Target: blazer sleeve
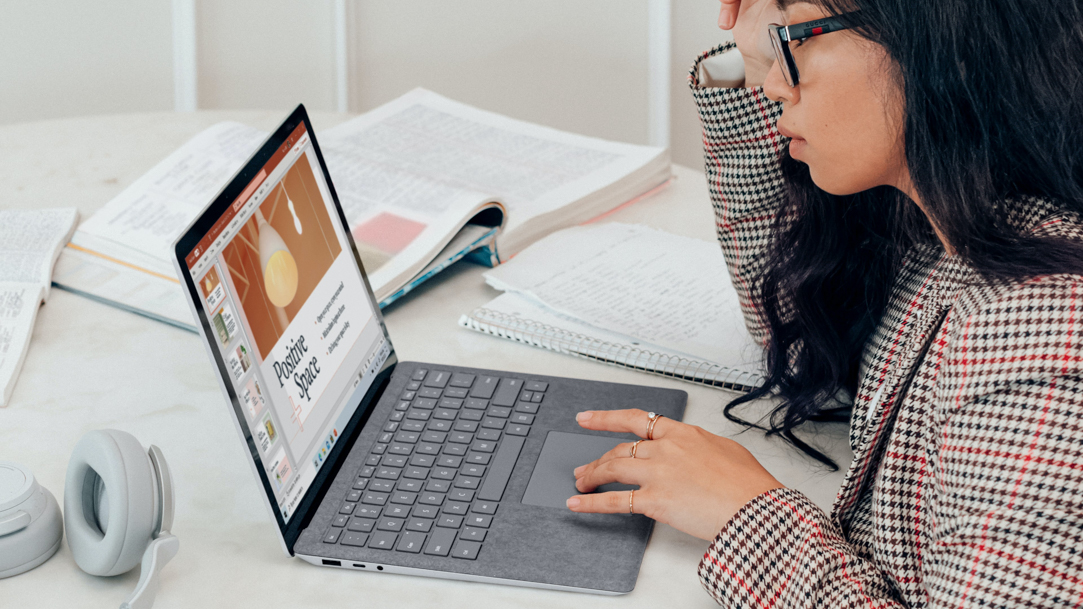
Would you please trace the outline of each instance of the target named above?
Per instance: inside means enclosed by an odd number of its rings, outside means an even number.
[[[779,157],[789,141],[777,131],[775,123],[782,110],[781,104],[768,99],[761,88],[719,88],[704,86],[701,64],[735,49],[734,43],[727,43],[703,54],[692,67],[689,82],[702,122],[705,171],[715,215],[716,229],[733,285],[737,291],[747,327],[755,340],[766,344],[766,330],[755,295],[757,285],[764,271],[766,251],[770,243],[774,224],[783,196]]]
[[[943,356],[935,401],[937,421],[927,454],[929,492],[925,504],[907,508],[928,511],[920,549],[922,583],[930,609],[992,607],[1077,607],[1083,603],[1083,451],[1080,441],[1083,406],[1083,278],[1062,275],[1035,278],[996,297],[978,311],[955,322]],[[748,502],[719,533],[700,562],[699,576],[709,593],[724,607],[831,608],[904,607],[889,576],[856,552],[832,520],[798,491],[777,488]],[[876,529],[890,539],[891,529]]]

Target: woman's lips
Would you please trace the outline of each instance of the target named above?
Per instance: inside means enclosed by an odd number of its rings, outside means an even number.
[[[782,135],[791,139],[789,146],[789,151],[792,158],[798,158],[807,145],[807,141],[798,136],[785,128],[780,124],[776,124],[777,129]]]

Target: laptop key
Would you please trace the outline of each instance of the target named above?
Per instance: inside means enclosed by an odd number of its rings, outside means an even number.
[[[425,490],[433,492],[444,493],[448,492],[451,488],[451,482],[448,480],[433,479],[426,482],[426,486]]]
[[[505,436],[494,458],[488,475],[478,493],[478,498],[482,500],[500,501],[523,446],[525,442],[524,438],[517,436]]]
[[[520,402],[515,406],[515,411],[529,414],[533,414],[538,413],[539,405],[535,403],[530,403]]]
[[[368,492],[362,499],[362,503],[370,505],[385,505],[389,495],[382,493]]]
[[[450,372],[444,371],[433,371],[433,373],[428,375],[426,379],[422,382],[424,386],[429,387],[442,388],[446,386],[451,376]]]
[[[454,529],[458,529],[463,523],[464,517],[459,515],[444,514],[436,523],[436,527],[441,527]]]
[[[375,467],[371,466],[365,466],[359,471],[358,476],[362,478],[371,478],[375,472]]]
[[[434,409],[437,403],[436,399],[430,398],[418,398],[413,401],[413,407],[415,408],[429,410]]]
[[[456,541],[452,550],[452,557],[470,560],[475,560],[481,547],[481,543],[470,541],[466,541],[461,539]]]
[[[405,401],[401,401],[396,405],[395,410],[398,411],[403,411],[407,410],[410,406],[410,403]]]
[[[362,504],[358,506],[353,515],[356,518],[362,517],[365,518],[377,518],[381,516],[383,508],[378,505],[368,505]]]
[[[451,387],[468,388],[472,385],[476,377],[472,374],[464,373],[454,373],[450,379],[449,384]]]
[[[445,433],[450,431],[452,427],[452,422],[447,420],[432,419],[434,420],[429,421],[427,428],[432,431],[441,432]]]
[[[433,469],[431,475],[433,478],[447,480],[454,480],[456,472],[455,469],[443,467],[438,467]]]
[[[411,381],[423,381],[428,371],[427,369],[418,368],[414,372],[411,377]]]
[[[439,515],[439,506],[419,504],[413,507],[411,514],[413,517],[430,519],[437,518]]]
[[[459,418],[460,421],[481,421],[484,415],[483,411],[479,410],[465,410],[460,413]]]
[[[384,455],[380,464],[385,467],[389,467],[400,468],[405,466],[407,459],[405,456],[397,455]]]
[[[400,455],[408,455],[412,452],[414,447],[412,444],[398,443],[389,444],[388,453]]]
[[[415,432],[420,432],[424,431],[425,427],[425,423],[423,421],[413,420],[407,420],[409,421],[404,421],[400,428],[400,429],[404,431]]]
[[[446,433],[435,432],[431,431],[428,431],[423,434],[421,438],[423,442],[438,443],[442,444],[446,441],[447,435]]]
[[[418,446],[417,453],[421,454],[434,455],[439,455],[441,447],[439,444],[425,443]]]
[[[443,467],[448,467],[457,468],[461,465],[463,460],[461,457],[446,455],[440,457],[437,464]]]
[[[466,521],[469,526],[488,528],[491,526],[492,519],[492,515],[470,514]]]
[[[414,479],[423,480],[427,478],[429,474],[429,470],[426,468],[411,466],[404,469],[403,477]]]
[[[333,527],[344,527],[349,521],[350,516],[341,514],[336,516],[336,517],[332,524]]]
[[[362,494],[361,490],[352,490],[347,494],[346,501],[350,503],[356,503],[360,501]]]
[[[506,427],[506,433],[510,435],[519,436],[524,436],[528,435],[530,427],[529,425],[513,424]]]
[[[484,465],[488,465],[491,458],[491,454],[479,453],[471,453],[467,458],[467,462],[473,464]]]
[[[406,388],[408,390],[416,390],[421,387],[421,383],[415,380],[411,380],[411,381],[407,383]]]
[[[356,507],[356,503],[343,503],[340,509],[339,513],[347,515],[352,514]]]
[[[386,479],[393,480],[397,480],[400,474],[401,474],[401,470],[397,468],[384,467],[380,467],[376,473],[376,477]]]
[[[399,491],[392,494],[390,501],[397,504],[412,505],[417,499],[417,494]]]
[[[512,416],[511,421],[514,424],[531,425],[534,421],[536,415],[521,413],[517,413]]]
[[[539,392],[543,392],[547,390],[548,386],[548,382],[534,381],[527,381],[525,385],[525,389],[531,391]]]
[[[466,399],[464,404],[466,409],[478,409],[482,410],[487,409],[489,405],[488,400],[475,398]]]
[[[394,434],[390,432],[383,432],[379,437],[377,441],[379,443],[388,443],[392,441],[394,437]]]
[[[432,412],[427,410],[412,409],[407,413],[406,417],[411,420],[418,421],[427,421],[432,416]]]
[[[453,429],[458,432],[471,433],[476,432],[478,428],[479,424],[478,422],[463,420],[465,421],[459,421],[454,425]]]
[[[457,456],[463,456],[466,454],[468,446],[464,444],[448,444],[444,446],[443,453],[445,454]]]
[[[404,519],[394,518],[382,518],[377,525],[377,530],[386,531],[393,531],[397,532],[401,530],[405,523]]]
[[[506,420],[497,418],[486,417],[482,423],[482,427],[492,429],[502,430],[506,424]]]
[[[390,550],[394,548],[395,543],[398,537],[398,533],[387,531],[378,531],[372,535],[368,546],[369,548]]]
[[[533,396],[533,398],[532,402],[537,403],[541,403],[543,400],[544,394],[539,392],[535,392]]]
[[[382,455],[385,453],[388,446],[387,444],[377,444],[373,447],[372,452],[374,454]],[[400,415],[404,413],[393,413]]]
[[[410,461],[410,465],[421,467],[432,467],[435,463],[436,457],[432,455],[420,454],[415,454]]]
[[[424,387],[418,391],[418,395],[422,398],[428,398],[433,400],[437,399],[441,397],[442,391],[438,388]]]
[[[356,490],[365,490],[366,487],[369,481],[367,478],[357,478],[353,484],[352,488]]]
[[[410,505],[403,505],[389,504],[384,510],[383,517],[406,518],[410,513]]]
[[[465,527],[460,535],[460,539],[479,542],[483,542],[488,530],[479,528],[467,526]]]
[[[511,408],[494,406],[488,410],[486,414],[490,417],[501,418],[508,418],[511,413]]]
[[[458,399],[460,400],[465,399],[468,395],[468,391],[464,388],[449,387],[444,390],[443,395],[446,397]]]
[[[390,492],[394,489],[395,483],[384,480],[374,480],[371,484],[368,490],[376,492]]]
[[[475,398],[490,399],[493,395],[497,387],[499,381],[499,377],[480,376],[471,389],[470,396]]]
[[[480,486],[480,479],[478,478],[466,476],[460,476],[454,481],[454,486],[459,488],[476,489]]]
[[[372,531],[375,525],[376,519],[361,518],[353,517],[349,523],[347,529],[350,531],[367,533]]]
[[[362,547],[368,542],[369,535],[365,533],[355,532],[348,532],[343,535],[341,541],[340,540],[341,545],[349,546]]]
[[[472,441],[473,437],[471,434],[462,432],[455,432],[450,434],[448,441],[452,443],[464,444],[468,444]]]
[[[444,408],[441,408],[434,411],[433,416],[436,419],[446,420],[451,421],[455,419],[457,415],[457,411]]]
[[[397,551],[412,553],[420,553],[426,537],[424,533],[408,531],[403,534],[396,548]]]
[[[479,452],[490,453],[494,452],[497,447],[497,443],[492,441],[477,440],[471,445],[471,450]]]
[[[423,490],[423,482],[419,480],[407,479],[399,479],[396,489],[401,491],[415,493],[419,492]]]
[[[448,409],[452,410],[456,410],[460,409],[463,405],[464,401],[460,399],[446,397],[446,392],[445,397],[441,398],[438,404],[439,407]]]
[[[442,512],[444,513],[456,515],[466,515],[470,504],[465,503],[448,501],[443,505]]]
[[[509,407],[514,405],[523,386],[524,382],[518,379],[502,379],[499,384],[491,400],[492,404],[498,406],[507,406]]]
[[[479,465],[468,464],[461,469],[460,473],[464,475],[471,476],[479,477],[483,476],[487,468],[485,466]]]
[[[415,444],[420,437],[419,433],[415,432],[399,431],[395,436],[395,441],[401,443]]]
[[[338,541],[341,531],[342,530],[335,528],[331,528],[325,535],[322,542],[329,544],[334,544]]]
[[[410,531],[416,531],[426,533],[430,531],[434,520],[421,518],[411,518],[406,525],[406,529]]]
[[[368,466],[375,466],[379,465],[380,461],[380,456],[376,455],[371,455],[366,458],[365,464]]]
[[[481,440],[494,441],[498,441],[502,433],[498,430],[485,429],[477,433],[477,439]]]
[[[391,421],[400,422],[403,420],[405,413],[401,411],[394,411],[390,414],[389,419]]]
[[[471,511],[476,513],[492,515],[496,513],[499,504],[487,501],[478,501],[472,506]]]
[[[457,488],[452,490],[448,496],[451,501],[471,502],[474,498],[474,492],[475,491],[461,488]]]
[[[429,555],[448,556],[452,545],[455,541],[456,531],[449,529],[438,529],[433,532],[427,544],[424,549],[424,553]]]
[[[401,400],[406,401],[413,400],[416,396],[416,391],[412,391],[408,390],[409,391],[404,391],[400,398]]]
[[[428,492],[424,492],[419,495],[418,503],[421,504],[438,506],[442,504],[444,499],[444,495],[440,493]]]

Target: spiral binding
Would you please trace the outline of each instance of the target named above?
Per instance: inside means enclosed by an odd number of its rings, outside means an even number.
[[[750,392],[765,381],[761,375],[715,364],[606,341],[480,307],[460,320],[460,324],[471,329],[536,347],[689,382],[741,392]]]

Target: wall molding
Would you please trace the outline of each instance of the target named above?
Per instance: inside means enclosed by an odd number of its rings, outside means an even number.
[[[672,7],[671,0],[647,0],[648,25],[647,40],[648,62],[647,84],[648,104],[648,142],[654,146],[668,147],[670,143],[671,110],[670,106],[671,92],[670,76],[672,51],[671,29],[672,25]]]
[[[195,112],[198,108],[197,33],[195,0],[172,0],[173,71],[174,83],[174,110],[178,112]]]

